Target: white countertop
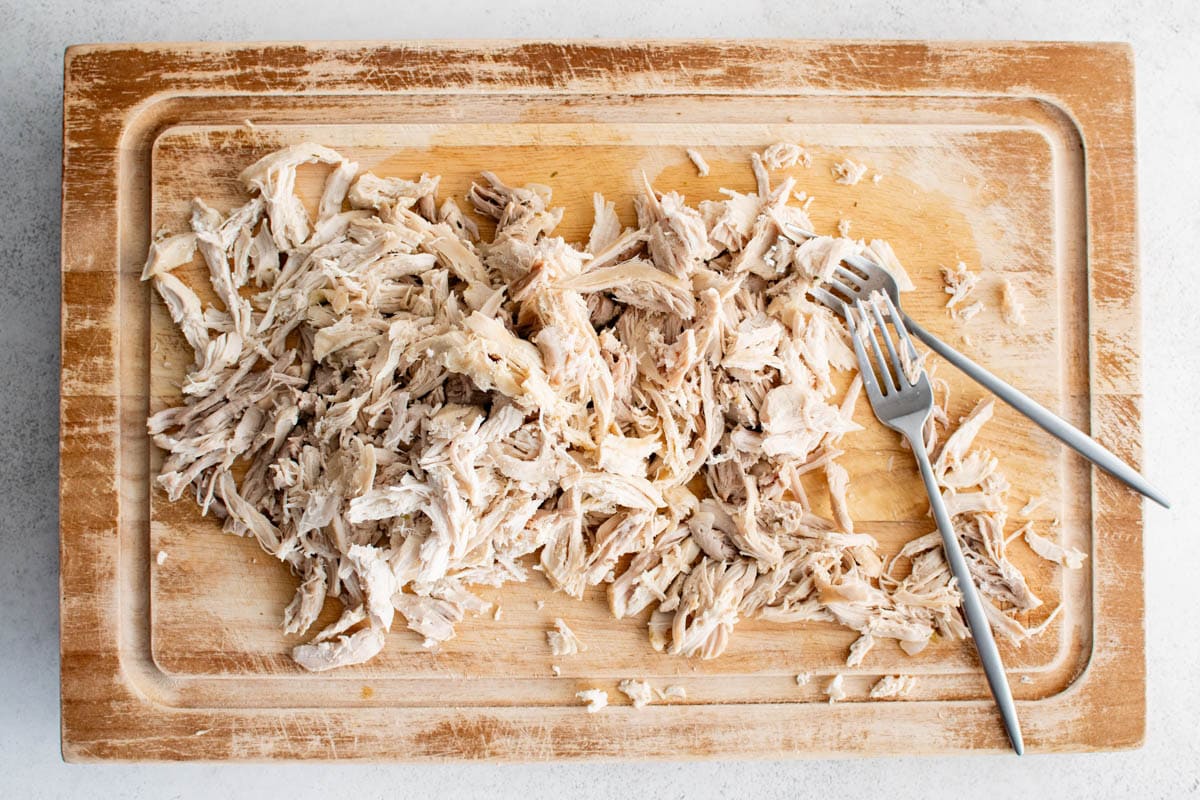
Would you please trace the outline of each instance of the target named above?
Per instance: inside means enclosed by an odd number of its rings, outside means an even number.
[[[566,2],[449,3],[214,0],[174,5],[151,0],[45,0],[39,3],[3,2],[0,145],[7,181],[0,199],[1,332],[0,495],[4,506],[0,577],[5,612],[0,622],[0,784],[6,797],[146,798],[392,796],[473,798],[592,797],[858,797],[1021,797],[1034,791],[1052,797],[1175,797],[1200,795],[1200,639],[1197,635],[1200,493],[1185,475],[1197,473],[1200,430],[1193,396],[1200,395],[1200,306],[1183,294],[1195,283],[1200,246],[1200,4],[1184,0],[1065,3],[1053,12],[1037,0],[907,4],[890,0],[799,3],[743,2],[611,0],[568,10]],[[1134,43],[1137,60],[1140,202],[1145,319],[1145,421],[1148,476],[1176,502],[1173,511],[1147,508],[1148,731],[1144,749],[1095,755],[724,763],[364,766],[332,765],[156,765],[66,766],[59,756],[57,599],[57,385],[62,50],[67,44],[99,41],[588,37],[592,36],[1122,40]]]

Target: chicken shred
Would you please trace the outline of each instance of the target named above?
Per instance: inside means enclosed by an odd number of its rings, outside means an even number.
[[[538,568],[557,590],[576,598],[601,585],[617,618],[647,613],[650,645],[666,653],[711,659],[723,653],[740,620],[755,617],[778,623],[834,620],[858,632],[857,658],[879,639],[896,639],[907,652],[920,652],[935,632],[954,639],[968,635],[938,540],[924,535],[900,551],[912,568],[900,579],[870,534],[855,529],[845,497],[850,477],[837,462],[861,383],[842,323],[806,294],[847,255],[862,254],[887,266],[904,289],[912,286],[890,246],[827,236],[797,243],[785,233],[789,222],[812,229],[788,176],[772,189],[765,165],[787,162],[792,149],[753,155],[758,190],[689,206],[681,195],[645,185],[634,201],[638,226],[623,229],[611,201],[594,196],[595,222],[585,247],[553,235],[563,216],[545,185],[512,186],[488,172],[468,191],[466,211],[438,195],[439,177],[377,177],[321,144],[303,143],[266,155],[240,174],[250,199],[225,214],[194,200],[189,230],[153,243],[144,270],[194,355],[177,400],[148,419],[150,437],[166,454],[156,483],[172,502],[189,495],[231,534],[250,537],[297,576],[296,595],[282,612],[285,631],[310,637],[292,650],[295,662],[312,671],[362,663],[379,653],[397,620],[431,649],[452,638],[464,617],[492,610],[471,588],[523,581]],[[960,535],[998,630],[1019,641],[1037,632],[1013,618],[1042,604],[1004,554],[1004,479],[992,455],[970,448],[991,406],[975,410],[944,443],[935,462]],[[329,170],[315,220],[296,194],[296,169],[317,162]],[[814,513],[799,477],[816,469],[825,473],[834,520]],[[579,642],[560,619],[547,638],[556,656],[577,651]],[[337,622],[311,633],[330,597],[343,609]],[[198,293],[173,272],[204,275],[212,289]],[[484,241],[468,212],[494,220],[495,235]],[[867,167],[846,161],[838,181],[855,184]],[[598,711],[607,694],[579,693]]]
[[[764,164],[768,169],[777,170],[793,167],[798,163],[805,168],[810,167],[812,162],[811,155],[801,147],[793,143],[779,142],[768,147],[761,155]]]
[[[1006,322],[1016,328],[1023,328],[1026,324],[1024,313],[1024,305],[1018,298],[1011,282],[1007,277],[1000,281],[1000,293],[1001,311]]]
[[[618,689],[627,696],[635,708],[642,708],[651,703],[654,698],[654,692],[651,686],[647,682],[630,679],[620,681]]]
[[[824,693],[829,697],[828,703],[832,704],[844,700],[848,695],[845,690],[844,685],[844,676],[837,673],[827,686]]]
[[[965,321],[982,309],[982,304],[978,302],[960,307],[971,294],[978,284],[980,279],[977,273],[969,271],[964,262],[959,261],[953,269],[944,267],[942,269],[945,294],[949,295],[945,305],[952,317]]]
[[[696,148],[688,148],[685,153],[695,166],[699,177],[707,177],[709,173],[709,166],[701,153]]]
[[[607,692],[593,688],[585,690],[576,693],[576,697],[585,703],[588,713],[597,713],[608,706],[608,696]]]
[[[572,655],[586,649],[571,629],[561,618],[557,618],[554,622],[555,628],[546,632],[547,640],[553,655],[557,656]]]
[[[865,175],[868,170],[868,165],[859,163],[847,158],[842,161],[835,164],[832,168],[836,183],[847,185],[857,185]]]
[[[914,676],[897,675],[893,676],[888,675],[881,678],[870,690],[869,697],[873,699],[888,699],[905,697],[915,688],[917,680]]]

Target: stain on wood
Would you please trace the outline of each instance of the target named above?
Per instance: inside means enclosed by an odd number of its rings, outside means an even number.
[[[360,760],[622,758],[861,754],[1005,750],[1004,736],[969,645],[941,642],[914,659],[881,645],[855,670],[838,669],[855,634],[832,625],[780,626],[745,620],[722,659],[698,663],[660,656],[647,647],[642,622],[611,620],[599,594],[574,602],[533,581],[484,595],[503,604],[505,617],[466,620],[458,636],[433,655],[410,632],[396,631],[377,660],[333,674],[305,675],[292,664],[277,619],[295,581],[248,541],[224,535],[189,503],[170,504],[150,486],[159,458],[143,431],[147,411],[172,401],[187,359],[161,305],[137,279],[148,243],[159,227],[179,228],[193,193],[223,208],[237,201],[236,173],[256,156],[289,142],[315,138],[382,174],[441,173],[444,194],[460,195],[479,168],[498,170],[509,181],[550,183],[567,212],[561,234],[579,240],[590,224],[590,191],[601,188],[626,214],[641,173],[696,200],[752,185],[747,153],[780,139],[803,142],[815,156],[812,168],[790,170],[815,200],[813,222],[826,232],[850,218],[853,235],[890,240],[919,287],[905,306],[934,329],[1137,463],[1141,449],[1140,359],[1131,53],[1118,44],[739,42],[86,45],[67,51],[64,117],[60,527],[63,753],[68,760],[328,758]],[[1013,556],[1051,608],[1060,601],[1065,610],[1044,638],[1005,653],[1014,681],[1028,745],[1035,753],[1138,746],[1145,726],[1141,499],[1103,474],[1093,472],[1013,411],[1001,407],[984,435],[1014,483],[1014,508],[1036,493],[1049,500],[1034,516],[1092,555],[1084,571],[1065,575],[1027,554]],[[928,527],[919,483],[896,439],[879,429],[862,403],[864,431],[847,440],[854,516],[891,551]],[[619,703],[616,681],[631,677],[686,686],[688,701],[585,714],[573,693],[597,685]],[[980,296],[989,308],[966,327],[946,317],[937,266],[961,259],[987,275]],[[565,616],[591,647],[552,676],[543,632],[555,616]],[[868,702],[866,692],[880,674],[920,675],[916,702]],[[1007,277],[1025,300],[1028,328],[1011,332],[1001,322],[995,279]],[[848,154],[883,176],[851,188],[833,184],[829,167]],[[964,413],[982,392],[942,366],[955,392],[952,414]],[[839,670],[853,700],[829,707],[821,691]],[[683,152],[698,146],[713,169],[701,180]],[[795,685],[800,670],[817,673],[809,687]]]

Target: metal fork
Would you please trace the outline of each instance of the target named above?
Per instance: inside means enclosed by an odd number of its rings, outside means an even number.
[[[853,300],[859,319],[848,307],[844,308],[865,389],[874,413],[882,423],[904,435],[916,457],[943,544],[945,554],[960,590],[969,627],[992,693],[1002,716],[1010,742],[1018,755],[1023,754],[1024,746],[1014,703],[1001,659],[985,611],[945,506],[924,442],[923,429],[934,404],[932,385],[918,358],[902,317],[889,296],[881,294],[868,299],[866,304],[860,297]],[[906,365],[887,329],[879,304],[881,297],[886,305],[888,318],[894,326],[909,358]],[[874,367],[863,340],[868,338],[878,369]],[[877,338],[883,338],[890,360],[885,358]]]
[[[900,317],[910,331],[926,345],[1018,411],[1100,468],[1166,509],[1170,502],[1135,470],[1103,446],[1018,390],[955,350],[901,312]],[[843,260],[854,272],[839,264],[826,286],[812,291],[813,297],[835,311],[840,311],[844,301],[868,297],[875,291],[883,292],[898,310],[901,304],[898,284],[889,272],[866,258],[851,255]],[[812,239],[816,234],[794,225],[788,225],[790,231]]]

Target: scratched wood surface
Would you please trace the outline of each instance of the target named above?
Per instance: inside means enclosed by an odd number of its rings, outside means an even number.
[[[469,618],[436,654],[425,651],[415,634],[397,629],[372,663],[314,676],[296,669],[277,621],[295,580],[248,541],[226,536],[188,502],[172,504],[150,486],[160,460],[143,433],[146,414],[178,399],[176,385],[190,357],[158,301],[136,278],[153,232],[183,229],[193,195],[224,209],[242,201],[235,175],[251,160],[284,144],[311,139],[329,145],[381,175],[442,174],[442,193],[460,197],[480,169],[550,185],[566,213],[560,233],[573,241],[587,235],[591,191],[603,190],[629,222],[640,174],[697,202],[725,187],[750,190],[749,152],[779,140],[802,142],[814,156],[812,167],[787,170],[811,196],[813,222],[824,233],[848,219],[852,237],[889,239],[918,285],[905,307],[946,338],[1137,463],[1140,448],[1137,278],[1133,232],[1132,109],[1128,51],[1101,45],[861,45],[851,62],[842,43],[728,43],[698,45],[646,43],[86,47],[68,53],[65,103],[61,539],[64,752],[69,759],[442,758],[667,757],[1000,749],[1005,743],[969,644],[939,642],[914,659],[881,644],[853,671],[842,668],[853,633],[834,625],[783,626],[744,620],[723,657],[705,662],[661,656],[648,647],[642,621],[612,621],[599,594],[577,601],[552,593],[540,579],[482,593],[505,608],[502,619]],[[1140,503],[1004,406],[982,435],[1013,483],[1011,512],[1036,495],[1048,501],[1033,514],[1038,528],[1092,554],[1084,570],[1064,574],[1014,541],[1011,556],[1047,604],[1024,621],[1035,624],[1061,602],[1062,614],[1041,638],[1004,652],[1032,750],[1121,748],[1141,741],[1144,712]],[[865,429],[846,438],[852,513],[890,552],[929,529],[921,486],[905,450],[873,421],[864,401],[857,416]],[[628,677],[686,686],[687,703],[584,714],[573,693],[594,686],[609,690]],[[938,268],[961,260],[985,277],[976,294],[987,309],[966,325],[947,317]],[[905,702],[869,702],[866,689],[882,674],[917,674],[919,687]],[[543,632],[561,615],[590,647],[577,657],[552,659]],[[999,313],[999,279],[1015,285],[1029,324],[1012,331]],[[965,413],[983,393],[944,365],[937,372],[952,384],[951,417]],[[857,187],[834,184],[830,165],[847,156],[872,168]],[[829,707],[821,690],[835,672],[846,673],[850,701]],[[691,145],[705,153],[713,174],[701,179],[683,153]],[[324,176],[316,168],[302,173],[300,192],[314,197]],[[195,287],[204,283],[199,263],[178,273]],[[1096,74],[1113,75],[1103,98],[1092,93]],[[807,670],[815,680],[799,688],[793,676]]]

